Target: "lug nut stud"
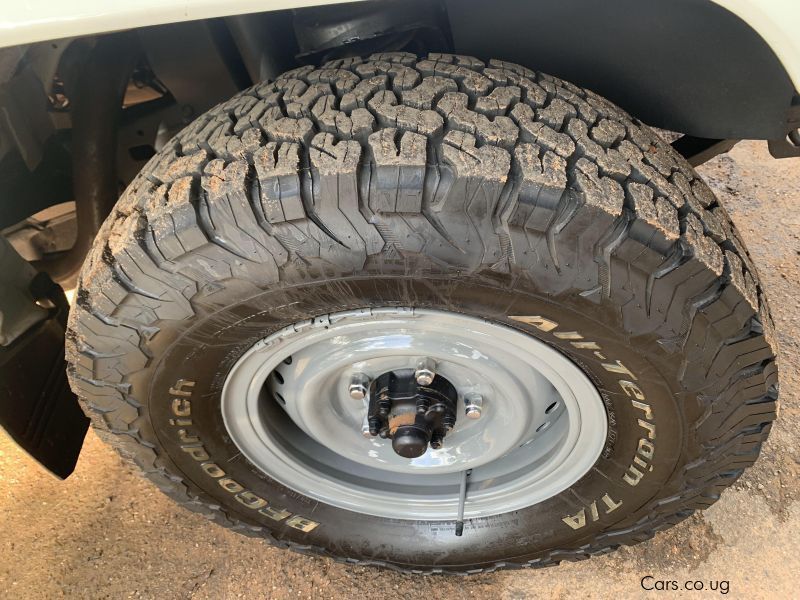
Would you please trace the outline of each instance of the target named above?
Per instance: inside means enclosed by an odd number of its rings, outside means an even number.
[[[464,396],[465,408],[465,415],[467,418],[475,420],[481,418],[482,414],[482,409],[483,399],[481,395],[476,393],[470,393]]]
[[[350,397],[355,400],[364,400],[367,396],[370,383],[370,379],[365,375],[361,373],[356,373],[351,377],[351,381],[348,389]]]
[[[429,386],[433,381],[436,375],[435,370],[435,362],[429,358],[424,358],[418,364],[414,376],[418,385],[425,386]]]

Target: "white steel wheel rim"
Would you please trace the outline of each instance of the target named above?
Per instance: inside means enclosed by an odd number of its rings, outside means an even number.
[[[462,472],[470,470],[469,485],[464,509],[465,518],[485,517],[529,507],[563,492],[589,471],[599,457],[606,439],[607,417],[600,395],[585,374],[570,360],[546,344],[511,327],[452,312],[404,308],[384,308],[342,312],[294,324],[258,342],[237,361],[225,380],[220,405],[228,435],[246,458],[261,471],[292,490],[339,508],[386,518],[424,520],[454,520],[457,513]],[[357,371],[373,378],[386,371],[412,367],[422,356],[436,360],[437,371],[455,385],[459,395],[457,423],[440,448],[413,460],[393,453],[390,440],[363,437],[362,424],[367,402],[352,399],[347,391],[351,375]],[[483,414],[477,421],[464,417],[463,395],[475,391],[484,398]]]

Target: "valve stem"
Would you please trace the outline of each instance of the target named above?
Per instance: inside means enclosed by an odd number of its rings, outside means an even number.
[[[472,469],[462,471],[462,476],[460,484],[459,499],[455,535],[459,537],[463,535],[464,523],[463,521],[464,517],[464,508],[466,499],[467,479],[471,473]]]

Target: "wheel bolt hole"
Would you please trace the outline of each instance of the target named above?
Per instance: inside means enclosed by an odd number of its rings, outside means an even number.
[[[558,401],[555,401],[552,403],[546,408],[545,413],[549,414],[558,407]]]
[[[537,434],[538,433],[542,431],[543,431],[549,427],[550,423],[550,421],[547,421],[543,423],[536,429]]]
[[[283,362],[288,365],[291,365],[292,363],[292,356],[290,355],[285,358]]]
[[[276,371],[274,371],[274,375],[275,379],[279,384],[283,385],[284,383],[284,379],[280,372]]]
[[[274,395],[275,399],[282,405],[285,406],[286,404],[285,398],[279,393],[275,391]]]

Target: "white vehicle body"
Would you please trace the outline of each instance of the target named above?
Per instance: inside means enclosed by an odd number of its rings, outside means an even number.
[[[228,2],[213,0],[143,0],[133,3],[113,3],[106,0],[76,0],[60,3],[49,0],[30,0],[26,2],[9,3],[5,6],[0,21],[0,47],[154,25],[258,12],[341,3],[345,0],[271,0],[267,3],[260,0],[235,0]],[[767,43],[780,60],[796,87],[800,89],[800,37],[797,33],[800,22],[800,4],[795,0],[711,0],[738,16],[755,30]]]

